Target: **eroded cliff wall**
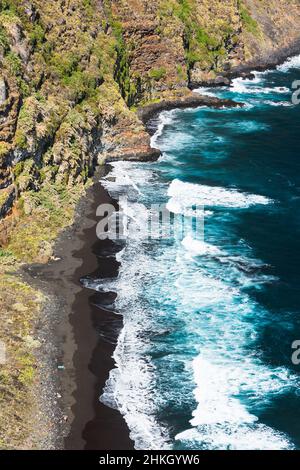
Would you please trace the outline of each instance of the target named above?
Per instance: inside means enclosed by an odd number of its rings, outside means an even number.
[[[155,1],[137,0],[62,0],[45,2],[41,0],[1,0],[0,8],[0,217],[7,213],[16,199],[29,190],[37,190],[44,181],[74,185],[85,181],[93,172],[95,165],[107,157],[148,158],[153,154],[149,146],[149,138],[135,112],[135,107],[153,101],[187,95],[189,86],[212,80],[220,80],[219,76],[236,70],[248,63],[263,64],[276,60],[282,52],[293,51],[299,38],[300,6],[298,1],[276,0],[159,0]]]
[[[34,330],[44,298],[15,273],[23,262],[47,262],[51,256],[53,243],[61,229],[72,223],[76,204],[83,193],[97,164],[113,158],[142,159],[156,158],[158,152],[150,147],[150,139],[136,109],[152,102],[157,107],[162,100],[191,100],[190,87],[206,82],[222,83],[225,77],[251,67],[275,63],[290,54],[299,52],[300,2],[295,0],[30,0],[0,0],[0,316],[1,320],[0,339],[6,343],[9,360],[0,369],[0,448],[38,448],[41,436],[33,437],[33,416],[39,413],[37,404],[40,364],[34,351],[37,346]]]

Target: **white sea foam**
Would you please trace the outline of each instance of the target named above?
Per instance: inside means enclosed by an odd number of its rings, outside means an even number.
[[[242,133],[248,133],[260,131],[265,131],[270,130],[270,126],[266,124],[257,121],[251,120],[244,121],[242,120],[231,120],[231,121],[225,124],[224,125],[225,128],[230,128],[231,132]]]
[[[286,87],[256,87],[252,85],[260,82],[260,80],[257,76],[257,81],[247,79],[239,78],[234,79],[230,88],[230,90],[238,94],[286,94],[290,92],[290,89]]]
[[[137,198],[141,191],[138,186],[145,184],[150,181],[153,174],[151,170],[142,163],[137,163],[133,165],[132,162],[124,161],[118,161],[110,164],[112,169],[107,176],[101,179],[102,186],[117,197],[122,194],[126,194],[125,189],[129,190],[131,195],[134,194]]]
[[[117,347],[113,356],[117,367],[111,371],[103,393],[101,397],[101,401],[108,406],[118,409],[123,415],[130,430],[130,436],[134,440],[136,449],[156,449],[162,447],[166,449],[169,447],[167,431],[157,422],[156,415],[157,408],[154,400],[155,394],[154,386],[155,382],[154,375],[154,371],[149,358],[147,357],[146,346],[139,336],[143,329],[139,323],[147,319],[136,305],[133,317],[127,313],[124,317],[124,327],[119,337]],[[118,284],[118,295],[121,296],[123,292]],[[141,315],[140,321],[135,319],[135,315]],[[127,307],[134,308],[131,300]]]
[[[117,280],[98,281],[97,289],[115,290],[118,294],[115,307],[124,314],[124,325],[114,356],[116,368],[111,372],[101,399],[105,403],[120,410],[128,424],[136,449],[168,449],[172,447],[168,430],[157,418],[164,399],[157,387],[157,371],[149,357],[149,331],[159,331],[159,321],[164,314],[163,310],[164,302],[168,307],[164,325],[168,330],[170,318],[175,317],[180,324],[180,336],[186,334],[189,341],[168,350],[168,364],[180,356],[195,384],[194,395],[198,403],[189,427],[175,437],[185,447],[198,449],[285,449],[293,447],[286,436],[258,422],[258,418],[251,410],[254,404],[259,410],[271,399],[289,389],[294,382],[285,369],[268,367],[246,348],[258,335],[257,320],[266,314],[242,289],[255,276],[256,282],[264,282],[264,275],[239,272],[237,261],[215,246],[187,236],[182,243],[163,248],[161,256],[137,239],[133,238],[117,256],[122,265]],[[270,204],[271,200],[263,196],[243,193],[237,190],[186,183],[174,179],[168,189],[169,202],[168,207],[172,212],[193,214],[195,205],[211,207],[246,208],[258,204]],[[157,183],[153,170],[141,164],[118,162],[113,165],[113,171],[105,180],[105,186],[114,198],[127,193],[129,200],[128,212],[133,226],[138,222],[136,199],[166,192],[162,182]],[[185,383],[181,382],[180,390],[170,386],[169,395],[174,394],[178,402],[185,391]],[[158,133],[153,138],[153,146],[163,130],[163,118]],[[191,364],[190,357],[195,348],[200,353],[195,358]],[[146,291],[151,299],[150,304],[146,298]],[[166,119],[172,119],[168,113]]]
[[[290,381],[287,371],[283,368],[267,368],[254,359],[250,357],[244,359],[243,364],[229,360],[222,361],[220,357],[206,359],[204,350],[193,362],[194,375],[197,386],[195,394],[198,404],[198,408],[194,411],[191,423],[194,426],[209,424],[228,423],[251,423],[255,422],[259,419],[249,412],[237,397],[241,392],[249,390],[255,390],[256,397],[260,396],[262,398],[267,395],[270,400],[270,396],[282,391],[290,386]]]
[[[254,76],[254,78],[244,79],[245,82],[248,82],[254,84],[258,84],[264,82],[264,75],[267,73],[263,71],[264,72],[256,71],[255,70],[250,73]]]
[[[167,205],[168,210],[177,214],[180,213],[184,214],[188,210],[193,210],[193,206],[203,207],[218,207],[243,208],[247,208],[254,205],[265,205],[271,203],[272,201],[264,196],[250,194],[244,193],[234,189],[228,189],[220,187],[215,187],[184,182],[174,179],[170,185],[168,191],[168,195],[170,199]]]
[[[117,291],[118,296],[115,302],[117,310],[124,313],[124,326],[118,339],[118,343],[113,356],[117,367],[111,371],[103,393],[100,400],[108,406],[116,408],[122,413],[129,428],[131,437],[135,441],[135,449],[146,449],[169,448],[168,434],[166,429],[156,420],[157,404],[155,398],[155,370],[148,355],[148,341],[143,332],[151,327],[148,318],[151,312],[146,309],[140,297],[143,293],[142,286],[152,268],[149,262],[149,257],[142,248],[139,241],[131,240],[120,254],[118,252],[117,259],[122,263],[118,279],[110,281],[110,285],[105,286]]]
[[[129,228],[130,236],[124,249],[115,256],[121,264],[119,275],[117,279],[95,281],[91,286],[98,290],[115,291],[118,295],[115,302],[116,310],[124,314],[124,325],[113,356],[117,367],[111,371],[104,390],[100,400],[108,406],[116,408],[122,413],[127,424],[136,449],[156,449],[161,448],[168,449],[170,445],[167,430],[156,420],[157,406],[155,398],[155,371],[148,354],[149,347],[147,337],[143,334],[147,327],[151,328],[148,318],[151,313],[143,304],[143,285],[151,273],[152,267],[149,261],[150,257],[144,250],[142,242],[143,236],[139,236],[147,226],[145,222],[148,215],[145,205],[137,202],[137,198],[141,198],[143,194],[143,187],[151,182],[155,186],[153,170],[142,164],[123,162],[114,162],[112,171],[101,181],[113,198],[119,198],[121,209],[130,219]],[[126,195],[126,200],[121,198]]]
[[[197,428],[192,428],[181,433],[176,436],[176,441],[182,441],[192,449],[215,450],[293,450],[294,447],[285,435],[270,428],[262,424],[256,424],[233,425],[221,424],[212,426],[208,425]]]
[[[300,67],[300,55],[298,55],[288,59],[282,64],[278,66],[277,65],[277,70],[281,72],[286,72],[290,70],[291,69],[299,69]]]
[[[205,255],[209,255],[214,256],[220,255],[223,253],[218,248],[203,241],[192,238],[192,236],[188,235],[183,239],[182,244],[185,248],[187,250],[192,253],[192,254],[201,256]]]
[[[291,107],[295,105],[289,101],[280,101],[264,100],[263,103],[269,105],[269,106],[280,107]]]
[[[234,283],[234,276],[241,277],[237,272],[235,275],[231,265],[215,265],[214,271],[207,273],[200,262],[197,269],[193,269],[194,275],[190,277],[192,272],[186,259],[183,257],[178,259],[180,275],[176,283],[176,297],[186,320],[186,329],[191,321],[190,331],[197,332],[198,338],[195,342],[201,352],[193,361],[192,366],[196,387],[194,391],[197,407],[193,412],[190,427],[178,434],[176,440],[181,441],[184,448],[199,449],[249,449],[253,450],[274,449],[292,449],[293,445],[286,436],[259,422],[258,416],[250,410],[268,406],[273,398],[289,392],[292,388],[297,389],[298,379],[282,367],[274,367],[264,364],[257,355],[248,348],[257,336],[257,328],[265,313],[256,303],[238,288],[231,287]]]
[[[198,88],[193,90],[194,92],[199,94],[201,95],[213,97],[217,96],[217,95],[213,90],[212,88],[206,87],[200,87]],[[224,88],[222,87],[218,87],[217,90],[218,91],[219,91]]]
[[[213,215],[213,211],[210,211],[204,210],[204,207],[192,208],[193,205],[195,205],[195,201],[191,204],[186,206],[183,201],[176,197],[171,197],[168,202],[167,201],[166,207],[168,211],[174,214],[181,214],[187,217],[193,217],[197,218],[202,219],[205,217]]]
[[[205,351],[193,361],[194,376],[197,387],[194,394],[198,404],[197,409],[193,412],[192,427],[176,436],[176,440],[192,441],[210,449],[258,450],[277,449],[289,449],[293,448],[287,437],[269,427],[258,422],[258,417],[248,411],[247,407],[239,399],[240,394],[248,390],[254,392],[256,399],[274,396],[282,392],[290,387],[291,381],[285,368],[268,368],[253,359],[245,358],[242,363],[228,360],[223,361],[217,356],[209,360],[205,359]]]
[[[151,138],[151,147],[156,148],[157,148],[157,142],[159,138],[162,134],[163,130],[166,125],[171,124],[173,119],[174,113],[176,113],[176,110],[172,110],[170,111],[164,111],[159,114],[158,120],[158,124],[157,129],[155,133]]]

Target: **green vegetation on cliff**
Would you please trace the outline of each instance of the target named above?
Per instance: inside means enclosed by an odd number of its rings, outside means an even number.
[[[256,57],[268,57],[278,46],[289,47],[299,36],[300,6],[297,0],[214,0],[92,0],[0,0],[0,310],[1,318],[0,339],[8,339],[8,363],[0,367],[0,428],[10,432],[0,434],[0,448],[38,447],[38,443],[30,441],[30,416],[34,411],[33,386],[38,386],[39,369],[34,352],[36,346],[33,336],[43,297],[14,273],[24,262],[47,262],[52,254],[53,243],[59,232],[72,223],[77,202],[84,193],[96,166],[109,158],[146,158],[153,155],[149,136],[134,110],[139,106],[151,102],[181,98],[191,94],[187,86],[215,79],[218,74],[226,73]]]
[[[241,19],[242,22],[247,31],[254,34],[258,34],[259,28],[257,21],[253,19],[249,11],[249,10],[242,0],[238,0],[238,6]]]

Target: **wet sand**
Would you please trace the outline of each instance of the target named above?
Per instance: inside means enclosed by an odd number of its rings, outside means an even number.
[[[54,342],[52,362],[52,372],[56,373],[53,379],[61,395],[60,408],[65,422],[61,447],[66,449],[121,450],[133,449],[133,444],[129,437],[129,430],[122,416],[118,411],[107,407],[98,401],[110,371],[114,366],[113,354],[119,334],[123,324],[121,316],[114,313],[114,305],[115,293],[102,294],[86,288],[81,284],[80,279],[86,276],[97,279],[117,276],[119,266],[114,254],[123,247],[110,242],[97,239],[96,226],[100,219],[96,217],[96,210],[100,203],[113,202],[98,181],[88,191],[86,196],[79,205],[75,222],[71,228],[66,230],[57,241],[54,260],[43,266],[30,266],[27,270],[33,281],[48,295],[49,301],[47,306],[49,321],[53,321],[50,340]]]

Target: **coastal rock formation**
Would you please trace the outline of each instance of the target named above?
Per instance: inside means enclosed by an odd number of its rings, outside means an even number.
[[[0,421],[0,448],[39,448],[41,436],[32,437],[31,423],[35,423],[35,433],[46,435],[50,427],[36,425],[38,388],[41,366],[32,349],[35,341],[28,340],[33,333],[42,300],[35,289],[31,288],[16,272],[22,263],[45,263],[51,258],[53,242],[63,228],[73,223],[76,205],[88,185],[97,165],[117,159],[137,160],[142,161],[156,159],[160,154],[159,150],[151,148],[147,121],[161,110],[189,106],[237,106],[241,104],[193,94],[191,89],[203,84],[228,85],[234,75],[250,72],[252,68],[274,65],[288,56],[299,52],[300,3],[296,0],[33,0],[0,0],[0,291],[0,314],[1,318],[0,341],[9,339],[7,345],[10,362],[1,368]]]
[[[39,0],[1,0],[0,5],[0,191],[13,184],[17,198],[28,190],[38,190],[44,181],[57,181],[69,185],[85,183],[98,163],[116,158],[141,159],[155,159],[159,153],[150,147],[149,136],[135,111],[137,107],[158,101],[189,98],[191,88],[204,83],[228,84],[228,76],[255,64],[261,66],[277,61],[298,46],[300,18],[300,6],[298,1],[218,0],[162,0],[158,1],[134,0],[77,0],[46,2]],[[1,213],[2,217],[11,208],[7,204]]]

